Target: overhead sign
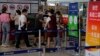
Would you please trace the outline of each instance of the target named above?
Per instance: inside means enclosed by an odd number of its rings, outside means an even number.
[[[74,31],[69,31],[69,35],[76,37],[78,37],[78,32],[77,34],[78,30],[78,3],[71,3],[69,4],[69,8],[68,12],[69,10],[68,16],[69,14],[68,18],[69,16],[68,29],[71,30],[76,30]]]
[[[86,46],[100,46],[100,2],[89,2],[88,11],[87,25],[86,28],[87,26],[86,31],[87,29],[86,34]],[[90,49],[86,49],[86,55],[84,56],[100,56],[100,48],[96,49],[97,48],[94,48]]]
[[[70,3],[69,6],[69,15],[78,15],[78,3]]]

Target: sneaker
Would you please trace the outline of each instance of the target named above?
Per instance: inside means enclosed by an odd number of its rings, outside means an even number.
[[[37,47],[37,44],[36,43],[32,44],[36,47]]]
[[[61,46],[56,46],[56,48],[61,48]]]
[[[6,45],[6,47],[9,47],[11,45]]]
[[[1,47],[2,45],[2,47],[6,45],[2,44]]]
[[[20,50],[22,48],[18,47],[15,47],[16,50]]]
[[[3,45],[5,44],[1,45],[2,47],[7,48],[10,46],[8,45]]]
[[[28,45],[27,47],[32,47],[32,45]]]
[[[21,47],[16,47],[18,49]]]
[[[6,45],[4,44],[0,45],[3,47],[6,47]]]
[[[41,43],[42,46],[46,46],[46,44],[45,43]]]
[[[78,52],[77,54],[76,52],[75,56],[79,56]]]

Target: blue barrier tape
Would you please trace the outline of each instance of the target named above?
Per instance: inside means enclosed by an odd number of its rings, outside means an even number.
[[[84,48],[83,49],[95,48],[98,48],[96,49],[100,48],[100,46],[87,46]]]
[[[98,48],[96,49],[100,48],[100,46],[89,46],[83,47],[85,46],[82,46],[78,47],[67,47],[63,49],[68,50],[80,49],[78,48],[82,49],[80,48],[84,49],[95,48]],[[47,51],[56,51],[60,48],[46,48]]]
[[[64,49],[68,50],[79,49],[84,49],[95,48],[99,49],[100,47],[100,46],[87,46],[83,47],[85,46],[81,46],[79,47],[67,47]]]
[[[66,47],[65,50],[72,50],[76,49],[76,47]]]
[[[78,48],[82,49],[86,49],[93,48],[98,48],[96,49],[100,48],[100,46],[85,46],[87,47],[82,46],[80,47],[67,47],[63,49],[67,50],[71,50],[80,49]],[[58,50],[58,48],[46,48],[47,51],[54,51],[54,52]]]
[[[46,48],[46,51],[49,52],[54,52],[58,50],[58,48]]]
[[[72,37],[77,38],[79,37],[68,35],[68,37]]]
[[[13,51],[4,52],[0,52],[0,56],[9,55],[19,54],[26,53],[30,53],[43,51],[41,47],[40,50],[38,47],[37,49],[33,49],[25,50]]]
[[[62,30],[58,29],[60,30],[41,30],[41,32],[57,32],[60,31],[58,32],[63,31],[79,31],[77,30]],[[33,30],[27,30],[28,33],[37,32],[39,31]],[[11,33],[20,33],[20,31],[15,31],[17,32],[14,31],[12,32],[8,32]],[[85,32],[82,28],[81,32]],[[1,31],[0,33],[2,33]]]
[[[0,56],[3,56],[4,54],[4,52],[2,52],[1,51]]]

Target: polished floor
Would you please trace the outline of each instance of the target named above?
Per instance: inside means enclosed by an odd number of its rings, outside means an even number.
[[[54,52],[46,53],[44,54],[40,52],[28,53],[19,54],[9,55],[4,55],[7,56],[80,56],[75,54],[77,53],[70,51],[62,51],[60,52]],[[83,56],[85,55],[80,55]]]
[[[65,50],[61,49],[55,52],[48,52],[42,53],[44,52],[38,52],[26,53],[16,54],[4,55],[5,56],[78,56],[80,55],[76,55],[77,53],[75,51],[71,50]],[[34,49],[32,48],[28,48],[24,46],[23,45],[21,49],[16,49],[13,45],[12,47],[4,48],[5,47],[0,47],[0,52],[4,52],[15,51],[23,50]],[[81,54],[80,56],[85,56],[84,55],[84,51],[82,49]]]
[[[61,51],[53,52],[46,52],[45,54],[41,52],[37,52],[27,53],[18,54],[8,55],[4,55],[7,56],[84,56],[84,51],[82,49],[81,54],[82,55],[76,55],[77,53],[72,50],[59,50]],[[11,46],[7,48],[3,47],[0,46],[0,52],[6,52],[13,51],[26,50],[35,48],[37,48],[33,46],[32,48],[27,48],[24,44],[23,46],[23,42],[22,40],[21,48],[20,49],[16,49],[13,44],[12,46]],[[64,42],[62,45],[65,46],[66,46]],[[84,42],[81,44],[84,45]],[[31,40],[30,39],[30,41],[31,41]],[[68,43],[68,42],[67,41],[67,43]],[[68,46],[68,45],[67,44],[67,46]]]

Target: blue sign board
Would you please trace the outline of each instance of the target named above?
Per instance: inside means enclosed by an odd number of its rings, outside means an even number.
[[[70,3],[69,6],[69,15],[78,15],[78,3]]]

